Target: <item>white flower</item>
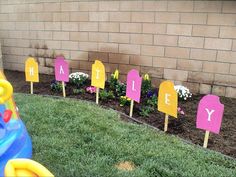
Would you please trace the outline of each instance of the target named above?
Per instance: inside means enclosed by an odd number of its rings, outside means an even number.
[[[181,85],[177,85],[175,86],[174,87],[174,88],[178,94],[180,98],[184,98],[182,99],[187,100],[187,98],[191,98],[192,97],[192,93],[190,92],[188,88]]]

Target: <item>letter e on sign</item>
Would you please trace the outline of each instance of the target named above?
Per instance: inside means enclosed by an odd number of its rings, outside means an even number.
[[[60,57],[62,56],[58,57],[55,60],[55,76],[57,81],[59,81],[68,82],[69,80],[69,64],[65,61],[64,57]]]
[[[139,76],[139,72],[137,70],[133,69],[130,71],[129,72],[127,76],[127,80],[126,95],[127,97],[139,103],[140,101],[141,91],[142,77]]]
[[[25,65],[25,73],[26,81],[31,82],[39,82],[38,64],[34,58],[30,57],[26,60]]]
[[[161,83],[159,88],[158,103],[158,111],[165,113],[176,118],[177,118],[177,110],[178,98],[177,93],[174,88],[174,84],[170,81],[165,81]]]
[[[220,129],[223,115],[224,109],[224,105],[220,103],[220,99],[218,96],[212,95],[205,95],[200,101],[198,106],[197,117],[197,123],[196,121],[197,128],[212,132],[218,134],[219,134]]]
[[[104,89],[105,85],[105,68],[102,62],[98,60],[97,61],[96,59],[94,64],[92,64],[92,74],[91,85],[95,87]]]

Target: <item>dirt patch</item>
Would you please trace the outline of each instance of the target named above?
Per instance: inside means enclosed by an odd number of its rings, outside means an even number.
[[[221,130],[219,135],[211,133],[208,144],[208,148],[222,153],[236,158],[236,108],[236,99],[231,98],[221,97],[221,101],[225,106],[225,110]],[[194,95],[191,100],[186,102],[182,101],[179,102],[179,106],[185,111],[185,115],[180,115],[178,119],[170,118],[169,120],[168,131],[167,133],[176,135],[182,138],[202,146],[205,132],[202,130],[196,128],[196,118],[197,108],[199,101],[203,95]],[[29,83],[26,83],[24,73],[20,72],[12,71],[4,71],[7,77],[14,87],[14,92],[29,93],[30,89]],[[135,103],[134,108],[134,113],[133,117],[138,120],[163,130],[164,124],[164,114],[157,111],[153,113],[148,117],[143,117],[138,114],[139,107],[142,103],[139,104]],[[50,90],[50,84],[54,77],[49,75],[40,75],[40,83],[34,83],[34,94],[42,94],[62,96],[62,93],[55,93]],[[113,100],[107,101],[100,101],[100,104],[114,109],[122,112],[128,115],[129,113],[129,106],[120,107],[118,97]],[[68,97],[86,100],[95,101],[95,94],[91,94],[87,93],[76,95],[72,93],[73,87],[68,84],[66,91]],[[125,119],[124,117],[121,119]]]
[[[132,162],[124,161],[126,162],[122,162],[116,165],[116,168],[120,170],[129,171],[131,171],[135,169],[135,167],[133,163]]]

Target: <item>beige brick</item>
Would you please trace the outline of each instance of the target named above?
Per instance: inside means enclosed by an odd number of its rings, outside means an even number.
[[[70,12],[70,21],[74,21],[79,22],[88,21],[89,19],[89,13],[87,12]]]
[[[226,87],[222,86],[217,86],[213,85],[212,92],[212,94],[220,96],[225,96],[226,91]]]
[[[194,12],[221,12],[221,6],[222,8],[221,2],[222,1],[194,1]]]
[[[73,41],[88,41],[88,32],[70,32],[70,40]]]
[[[105,67],[105,71],[108,73],[112,73],[118,68],[118,64],[116,64],[104,63]],[[107,78],[107,77],[106,76],[106,78]]]
[[[192,30],[192,26],[190,25],[182,25],[168,24],[167,27],[167,34],[174,35],[191,35]]]
[[[69,40],[69,32],[53,32],[53,40]]]
[[[98,46],[98,50],[102,52],[107,52],[118,53],[118,44],[114,43],[99,43]]]
[[[141,66],[141,73],[142,75],[149,74],[151,81],[152,79],[152,84],[154,84],[154,80],[157,78],[163,78],[164,70],[163,68],[157,68],[146,66]]]
[[[78,2],[62,2],[61,5],[61,11],[78,11],[79,6]]]
[[[45,30],[61,30],[61,23],[59,22],[44,22]]]
[[[79,30],[82,31],[98,31],[98,23],[96,22],[80,22],[79,25]]]
[[[181,12],[193,12],[193,1],[168,1],[168,11]]]
[[[112,2],[106,1],[100,1],[99,4],[99,11],[119,11],[119,1],[110,1]]]
[[[169,69],[164,69],[164,79],[174,80],[179,81],[187,81],[188,76],[188,72],[186,71],[179,70]]]
[[[129,43],[130,39],[130,35],[129,34],[115,33],[109,33],[109,42],[122,43]]]
[[[37,14],[35,19],[31,20],[32,21],[39,21],[44,22],[42,21],[47,22],[51,22],[53,19],[52,13],[50,12],[48,13],[39,13]]]
[[[109,53],[109,63],[114,63],[125,64],[129,64],[130,58],[130,56],[129,55],[117,54]]]
[[[45,39],[50,39],[48,40],[52,39],[52,32],[44,31],[38,31],[38,38],[42,40]]]
[[[163,34],[166,33],[166,24],[155,24],[147,23],[143,23],[143,33],[159,34]]]
[[[30,24],[29,25],[31,26],[29,26],[30,30],[44,30],[44,23],[42,22],[30,22]],[[1,28],[1,27],[0,26],[0,28]]]
[[[110,12],[109,15],[109,20],[112,22],[130,22],[131,20],[131,12]]]
[[[167,11],[167,1],[143,1],[143,10],[146,11]]]
[[[180,22],[184,24],[206,24],[207,20],[207,14],[205,13],[181,13],[181,15]]]
[[[218,85],[227,86],[234,86],[235,88],[236,84],[236,77],[231,75],[217,74],[215,74],[214,84]]]
[[[79,11],[98,11],[98,1],[90,2],[86,2],[88,1],[84,2],[80,2],[78,3],[79,9]]]
[[[18,30],[29,30],[29,22],[15,22],[15,29]]]
[[[61,26],[62,24],[62,31],[78,31],[78,23],[72,22],[62,22]]]
[[[191,49],[190,57],[191,59],[202,60],[215,61],[216,59],[216,55],[217,51],[213,50],[197,49]]]
[[[165,51],[165,55],[166,57],[181,58],[189,58],[189,56],[190,50],[187,48],[170,47],[166,47]]]
[[[131,40],[130,38],[130,43],[137,44],[152,44],[153,42],[153,35],[147,34],[130,34]]]
[[[220,37],[223,38],[236,38],[236,27],[221,27],[220,30]]]
[[[200,84],[200,94],[207,94],[211,93],[211,85],[205,84]]]
[[[234,87],[227,87],[226,90],[226,95],[225,96],[227,97],[236,98],[236,88]]]
[[[195,36],[211,37],[218,37],[219,35],[219,26],[206,26],[194,25],[193,28],[192,35]]]
[[[155,16],[153,12],[132,12],[131,17],[131,21],[134,22],[154,22],[154,20]]]
[[[172,58],[157,57],[153,57],[153,65],[154,67],[169,68],[176,69],[177,64],[177,60]]]
[[[231,63],[236,63],[236,52],[226,51],[218,51],[217,60],[217,61]]]
[[[189,89],[191,93],[196,94],[198,94],[200,89],[200,84],[198,83],[184,82],[183,81],[181,85],[183,85]]]
[[[62,49],[74,50],[78,50],[79,49],[78,44],[78,42],[70,41],[61,41],[61,45]]]
[[[212,84],[214,80],[214,74],[212,73],[196,72],[189,72],[188,75],[188,81],[191,82],[203,83]]]
[[[45,43],[49,49],[61,49],[61,41],[57,41],[53,40],[54,41],[50,40],[46,40],[48,41],[45,41]]]
[[[60,3],[43,3],[44,9],[44,11],[49,12],[55,12],[58,11],[56,12],[60,11]]]
[[[189,37],[179,36],[179,42],[178,40],[179,46],[183,47],[198,48],[203,48],[204,40],[204,38],[200,37]]]
[[[142,11],[142,1],[120,1],[120,10],[123,11]]]
[[[230,67],[230,74],[235,75],[236,75],[236,64],[231,64]]]
[[[223,5],[222,12],[225,13],[236,13],[235,8],[236,10],[236,2],[234,1],[223,1]]]
[[[151,46],[143,45],[141,48],[141,53],[142,55],[155,56],[164,56],[164,47],[156,46]]]
[[[34,12],[32,13],[39,12],[43,12],[44,7],[43,3],[32,3],[34,4],[29,4],[29,12]]]
[[[93,61],[93,62],[97,59],[98,59],[103,62],[108,62],[108,53],[106,52],[89,52],[89,61]]]
[[[229,73],[229,65],[228,63],[224,63],[210,62],[204,62],[203,65],[203,72],[216,73],[220,73],[225,74]]]
[[[70,53],[71,59],[78,60],[83,60],[87,61],[88,59],[88,52],[80,51],[70,51]]]
[[[225,50],[231,50],[232,42],[232,40],[230,39],[220,39],[210,38],[206,38],[205,40],[205,44],[204,48],[209,49]]]
[[[178,36],[162,35],[155,35],[154,38],[154,44],[157,45],[172,46],[177,46]]]
[[[142,29],[142,25],[139,23],[120,23],[120,32],[124,32],[135,33],[141,33]]]
[[[213,25],[230,25],[234,26],[236,21],[236,14],[210,14],[209,12],[208,17],[208,23],[206,24]]]
[[[106,32],[119,32],[119,23],[107,22],[102,22],[100,23],[99,24],[99,31]]]
[[[79,64],[79,69],[82,70],[91,70],[92,66],[92,63],[87,61],[80,61]]]
[[[155,21],[159,23],[179,23],[180,19],[180,14],[178,13],[160,12],[157,12],[155,16]]]
[[[89,12],[89,21],[108,21],[109,17],[109,13],[107,12]]]
[[[144,66],[152,66],[152,57],[146,56],[142,56],[134,55],[130,57],[130,64]]]
[[[140,66],[130,65],[120,64],[119,66],[119,70],[121,74],[127,74],[130,70],[135,69],[139,71],[140,70]]]
[[[94,42],[79,42],[79,49],[85,51],[98,51],[98,44]]]
[[[68,12],[59,12],[57,13],[53,13],[53,21],[56,22],[65,21],[69,21],[70,19],[70,13]]]
[[[119,44],[119,52],[125,54],[132,54],[139,55],[140,53],[140,45],[125,44]]]
[[[22,31],[9,31],[8,35],[9,33],[8,37],[11,38],[22,38]]]
[[[232,49],[234,51],[236,51],[236,40],[233,40],[233,44]]]
[[[180,60],[180,58],[177,62],[177,69],[192,71],[202,71],[202,61],[190,60]]]
[[[89,35],[89,41],[102,42],[108,42],[108,33],[104,33],[94,32],[90,32]]]

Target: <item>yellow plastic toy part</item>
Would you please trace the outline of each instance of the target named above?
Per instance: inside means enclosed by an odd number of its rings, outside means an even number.
[[[54,176],[50,171],[40,164],[39,163],[29,159],[13,159],[8,161],[5,167],[4,173],[5,175],[5,177],[54,177]]]
[[[4,103],[12,97],[13,92],[13,88],[11,84],[7,81],[3,79],[0,79],[0,104],[3,104]]]

